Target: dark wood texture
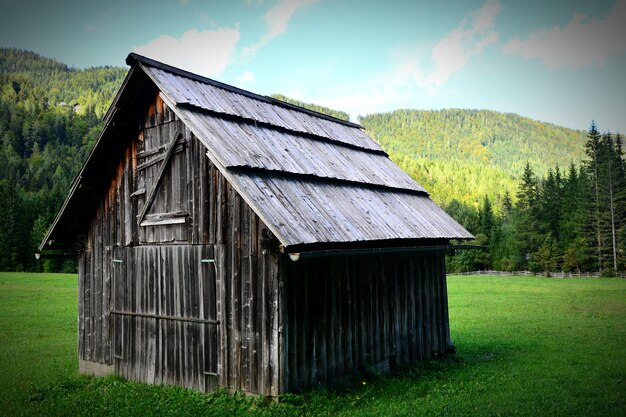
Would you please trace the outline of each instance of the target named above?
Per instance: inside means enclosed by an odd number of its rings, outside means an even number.
[[[213,264],[205,261],[214,259],[213,248],[209,246],[193,245],[178,245],[174,246],[146,246],[115,248],[120,261],[114,264],[111,321],[115,371],[124,377],[150,383],[178,385],[210,392],[217,387],[217,370],[218,352],[215,271]]]
[[[445,267],[443,253],[404,253],[377,255],[342,255],[314,258],[302,257],[295,263],[287,255],[281,258],[280,275],[285,284],[285,297],[281,299],[286,305],[286,311],[282,318],[285,348],[282,392],[302,389],[306,387],[332,381],[344,375],[362,371],[367,365],[385,371],[394,365],[430,359],[444,354],[451,346],[449,331]]]
[[[78,347],[80,359],[115,365],[115,371],[127,378],[150,383],[174,384],[206,391],[222,386],[230,389],[272,395],[278,395],[278,257],[269,250],[267,228],[205,156],[206,149],[185,127],[157,96],[140,123],[139,135],[131,140],[89,227],[79,265],[79,329]],[[137,224],[137,218],[147,201],[149,205],[145,211],[144,227]],[[178,140],[171,142],[177,131],[184,132]],[[145,160],[159,159],[149,165]]]
[[[223,209],[219,217],[224,220],[226,234],[219,233],[226,243],[216,245],[218,252],[217,258],[218,280],[221,351],[220,385],[230,389],[275,396],[279,394],[278,377],[279,367],[277,351],[278,337],[278,266],[277,257],[269,248],[269,243],[264,237],[266,227],[225,180],[221,175],[214,175],[221,181],[216,185],[225,205],[219,204]],[[217,230],[222,229],[218,221]]]

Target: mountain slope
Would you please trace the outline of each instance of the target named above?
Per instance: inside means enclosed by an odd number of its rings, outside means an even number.
[[[539,176],[543,177],[549,169],[558,166],[565,168],[573,162],[577,164],[583,158],[586,133],[530,119],[514,114],[483,110],[448,109],[435,111],[411,110],[398,110],[390,113],[372,114],[358,119],[366,130],[390,155],[397,163],[432,193],[434,198],[441,203],[447,203],[454,199],[476,205],[486,194],[494,201],[498,201],[507,189],[514,196],[519,177],[526,163],[530,164]]]
[[[33,254],[64,199],[71,181],[91,148],[101,129],[101,118],[126,74],[126,69],[106,67],[77,70],[51,59],[45,58],[31,52],[14,49],[0,48],[0,270],[32,270],[41,269],[43,265],[34,262]],[[45,265],[58,270],[60,265],[54,265],[55,260],[47,260]],[[65,267],[69,270],[73,269],[70,261]]]
[[[32,52],[11,48],[0,48],[0,74],[5,79],[8,75],[17,80],[28,80],[33,86],[43,90],[48,105],[59,106],[67,105],[77,109],[78,114],[83,114],[88,111],[92,111],[97,117],[101,117],[106,111],[127,72],[127,68],[115,67],[102,67],[82,69],[71,68],[64,64],[52,59],[44,57]]]

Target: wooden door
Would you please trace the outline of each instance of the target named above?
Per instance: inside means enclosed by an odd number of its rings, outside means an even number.
[[[219,344],[216,311],[216,266],[211,246],[172,245],[168,246],[141,246],[129,248],[113,248],[113,282],[111,318],[115,369],[123,377],[147,383],[177,385],[207,392],[217,389],[218,349]]]

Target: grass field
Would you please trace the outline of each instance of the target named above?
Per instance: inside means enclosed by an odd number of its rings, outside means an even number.
[[[0,273],[0,416],[27,415],[174,415],[181,416],[220,415],[293,416],[307,415],[362,416],[448,415],[453,416],[626,416],[626,279],[553,279],[525,277],[448,277],[452,337],[459,351],[456,356],[406,368],[390,376],[367,375],[346,386],[286,396],[278,404],[219,393],[205,395],[182,389],[144,385],[113,378],[96,379],[77,376],[76,353],[76,277],[72,275],[52,275]]]

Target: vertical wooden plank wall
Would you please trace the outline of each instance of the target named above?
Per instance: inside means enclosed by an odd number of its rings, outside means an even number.
[[[222,176],[213,173],[212,177],[219,178],[219,183],[210,185],[218,188],[218,205],[221,200],[223,209],[218,217],[223,220],[222,228],[218,220],[218,264],[218,292],[220,296],[219,305],[221,354],[220,367],[220,385],[229,389],[274,396],[279,394],[278,331],[278,260],[276,254],[270,248],[270,242],[263,237],[267,234],[265,225]]]
[[[116,301],[112,296],[112,277],[119,266],[113,252],[120,256],[125,252],[117,252],[115,248],[160,244],[205,245],[210,244],[206,214],[208,207],[209,191],[207,186],[209,162],[206,157],[204,148],[164,104],[159,96],[155,96],[137,130],[128,129],[126,135],[115,139],[127,144],[120,160],[110,161],[116,165],[115,174],[103,192],[99,193],[100,202],[87,230],[84,242],[84,250],[79,259],[79,314],[78,359],[112,365],[111,346],[111,326],[113,322],[109,313]],[[164,213],[179,212],[186,214],[185,223],[142,227],[137,224],[137,215],[145,202],[146,192],[153,184],[160,162],[157,158],[165,152],[165,146],[177,130],[181,132],[184,139],[178,142],[152,205],[147,213]],[[140,271],[128,269],[126,273],[138,280],[133,284],[151,285],[155,283],[149,280],[155,271],[148,269]],[[146,166],[146,162],[157,161]]]
[[[285,367],[283,391],[297,390],[319,383],[324,383],[372,365],[386,371],[394,364],[409,363],[438,356],[446,352],[450,345],[444,255],[439,253],[406,253],[371,255],[340,255],[317,258],[302,257],[298,262],[291,262],[287,256],[281,258],[281,280],[285,280],[286,296],[283,300],[287,306],[283,318]]]
[[[110,328],[111,324],[109,313],[112,304],[111,291],[114,259],[113,254],[113,248],[121,244],[124,239],[125,229],[124,225],[126,212],[122,207],[125,198],[129,179],[129,159],[132,158],[133,147],[131,145],[125,153],[125,159],[118,164],[116,175],[113,179],[96,212],[86,234],[84,251],[79,258],[79,283],[78,320],[79,324],[78,345],[78,359],[107,364],[112,364]]]
[[[128,143],[124,154],[89,227],[85,241],[85,252],[80,256],[78,353],[80,359],[105,364],[115,364],[115,371],[128,378],[144,382],[174,384],[209,391],[216,389],[218,384],[230,389],[272,395],[278,395],[278,259],[272,253],[264,233],[265,226],[208,159],[203,146],[156,95],[146,112],[134,137],[120,138]],[[177,131],[182,133],[148,213],[183,213],[186,223],[138,227],[136,218],[154,184],[165,149]],[[109,314],[111,310],[142,314],[219,320],[219,326],[130,315]]]
[[[216,324],[215,281],[214,264],[205,261],[214,258],[212,246],[190,245],[158,246],[153,245],[130,248],[120,248],[122,262],[117,264],[118,272],[114,274],[114,311],[130,312],[144,316],[113,314],[114,329],[113,336],[115,371],[126,378],[149,383],[177,385],[209,392],[216,388],[217,358],[218,341]]]

